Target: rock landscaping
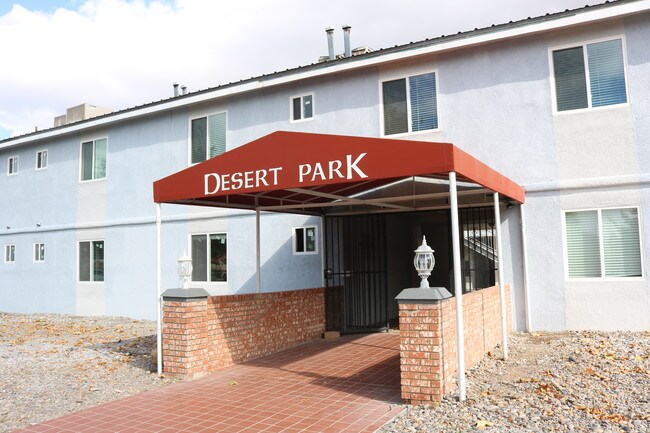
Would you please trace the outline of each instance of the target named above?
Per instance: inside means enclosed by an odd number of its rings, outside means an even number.
[[[439,433],[482,432],[536,433],[563,432],[608,433],[615,432],[650,432],[650,333],[646,332],[565,332],[551,333],[512,334],[509,339],[509,360],[503,361],[500,351],[491,354],[467,374],[467,401],[458,403],[457,396],[447,396],[440,406],[433,408],[411,407],[380,429],[380,433],[397,432],[434,432]]]

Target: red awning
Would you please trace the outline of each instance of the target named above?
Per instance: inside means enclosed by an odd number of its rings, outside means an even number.
[[[278,131],[154,182],[154,202],[295,212],[326,213],[325,208],[363,206],[386,209],[417,210],[422,207],[415,204],[442,195],[434,190],[418,187],[427,194],[408,194],[402,197],[387,197],[388,188],[404,181],[426,180],[435,183],[435,179],[447,179],[448,173],[455,170],[459,182],[466,182],[466,195],[486,193],[492,191],[518,203],[524,203],[524,189],[511,180],[451,144],[405,140],[331,135]],[[372,199],[360,198],[365,194],[374,195]]]

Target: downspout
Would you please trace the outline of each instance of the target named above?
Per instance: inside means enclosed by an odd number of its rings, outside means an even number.
[[[498,272],[498,283],[500,296],[502,323],[502,338],[503,358],[504,360],[508,359],[507,321],[507,312],[505,294],[505,286],[503,272],[504,263],[502,243],[501,220],[500,216],[499,193],[495,192],[493,195],[494,199],[495,227],[496,229]]]
[[[450,193],[450,202],[452,231],[451,235],[452,239],[453,263],[454,287],[454,294],[456,302],[457,347],[458,363],[458,373],[459,401],[464,401],[466,398],[466,388],[464,346],[464,327],[462,297],[461,265],[460,244],[459,236],[460,232],[459,227],[459,222],[457,196],[456,173],[452,171],[449,173]]]
[[[162,376],[163,372],[162,363],[162,320],[161,313],[162,309],[161,286],[161,204],[156,202],[156,282],[157,304],[157,372],[158,376]]]
[[[532,331],[530,307],[530,297],[528,283],[529,279],[528,272],[527,246],[526,237],[525,214],[524,206],[523,203],[520,207],[520,219],[522,243],[523,268],[524,288],[524,298],[526,322],[526,329],[528,333]]]

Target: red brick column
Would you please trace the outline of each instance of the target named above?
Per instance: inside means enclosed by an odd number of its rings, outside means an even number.
[[[163,373],[169,376],[190,379],[202,376],[207,373],[208,331],[208,293],[201,289],[173,289],[166,291],[163,295],[163,313],[162,317],[163,337]]]
[[[413,405],[431,405],[441,401],[444,391],[443,387],[442,360],[442,304],[438,302],[434,303],[410,303],[414,301],[406,301],[399,304],[400,347],[401,391],[402,399]]]

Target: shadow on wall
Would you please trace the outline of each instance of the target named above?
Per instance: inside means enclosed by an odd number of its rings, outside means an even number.
[[[261,287],[261,292],[270,292],[322,287],[321,263],[322,251],[317,254],[297,255],[293,254],[293,239],[289,238],[276,250],[274,254],[262,263],[260,267]],[[257,293],[257,276],[254,271],[252,276],[243,283],[237,293],[242,294]]]

